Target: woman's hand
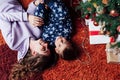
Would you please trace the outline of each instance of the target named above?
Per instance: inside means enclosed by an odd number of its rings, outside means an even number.
[[[37,6],[39,3],[43,4],[44,2],[44,0],[35,0],[34,4]]]
[[[28,19],[30,24],[36,27],[39,27],[37,26],[41,27],[44,23],[43,19],[39,17],[33,15],[29,15],[28,13]]]

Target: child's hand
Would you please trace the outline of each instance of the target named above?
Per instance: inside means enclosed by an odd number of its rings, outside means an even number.
[[[34,4],[37,6],[39,3],[43,4],[44,2],[44,0],[35,0]]]
[[[28,19],[31,25],[36,26],[34,27],[41,26],[44,24],[44,23],[43,19],[39,17],[33,15],[29,15],[28,13]]]

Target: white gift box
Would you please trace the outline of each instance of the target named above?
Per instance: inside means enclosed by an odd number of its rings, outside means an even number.
[[[89,27],[89,36],[90,44],[105,44],[110,42],[110,37],[108,35],[104,35],[100,34],[100,30],[101,26],[100,25],[96,26],[94,25],[92,20],[90,19],[85,20],[86,24],[86,25],[90,26]],[[120,36],[119,34],[117,41],[120,40]]]
[[[107,56],[107,63],[116,63],[120,62],[120,53],[116,54],[110,52],[106,52]]]
[[[108,43],[106,46],[106,51],[105,49],[107,58],[107,63],[120,63],[120,48],[116,47],[112,48],[110,48],[110,44]]]

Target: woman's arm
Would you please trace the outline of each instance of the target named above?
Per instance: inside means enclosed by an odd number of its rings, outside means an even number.
[[[7,21],[12,21],[10,22],[17,21],[28,21],[28,16],[30,15],[34,15],[34,11],[36,7],[35,3],[33,2],[30,3],[28,7],[27,12],[24,12],[26,11],[22,8],[21,4],[18,3],[16,6],[16,3],[12,2],[10,3],[4,3],[4,5],[0,6],[0,7],[4,8],[4,10],[0,11],[0,19]],[[4,6],[5,5],[7,6]],[[7,9],[5,9],[5,8],[6,8]]]
[[[21,12],[17,11],[19,12],[0,12],[0,19],[3,20],[12,22],[17,21],[28,21],[27,17],[27,13],[25,12]]]
[[[30,23],[31,24],[35,26],[40,26],[44,24],[43,20],[33,15],[29,15],[32,13],[28,12],[30,13],[24,12],[26,11],[22,8],[21,4],[17,3],[17,4],[13,2],[9,3],[4,3],[4,4],[0,6],[1,10],[0,11],[0,20],[2,20],[8,22],[8,21],[11,22],[16,22],[16,21],[20,22],[24,22],[29,21]],[[31,11],[34,10],[34,8],[30,6],[29,9],[29,11],[33,12]],[[34,4],[33,6],[35,7]]]
[[[19,5],[19,2],[16,2],[12,1],[13,2],[6,2],[1,5],[0,6],[0,19],[2,20],[14,22],[12,21],[28,21],[27,16],[27,12],[25,12],[20,3]]]

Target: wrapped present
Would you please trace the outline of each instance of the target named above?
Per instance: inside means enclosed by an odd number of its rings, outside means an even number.
[[[109,42],[106,46],[106,53],[107,59],[107,63],[119,63],[120,61],[120,48],[116,47],[111,47],[111,44]]]
[[[110,42],[110,37],[107,35],[101,34],[100,30],[101,28],[101,26],[100,25],[96,26],[94,25],[92,20],[90,19],[86,19],[85,21],[87,26],[88,24],[89,28],[89,36],[90,44],[105,44]],[[119,35],[116,41],[120,40],[120,35]]]

